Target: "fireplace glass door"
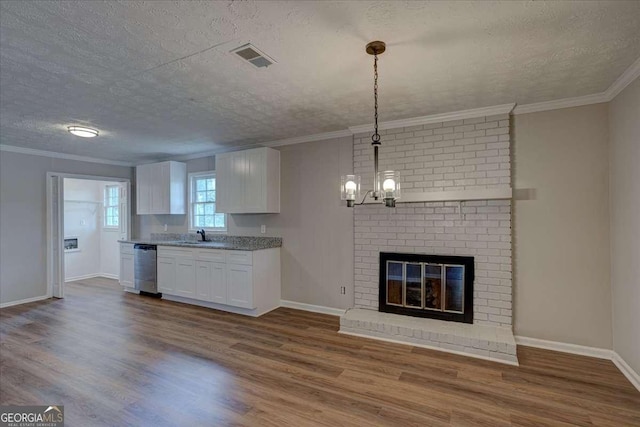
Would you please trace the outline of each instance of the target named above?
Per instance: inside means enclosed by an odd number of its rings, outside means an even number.
[[[413,262],[387,261],[387,287],[387,304],[405,307],[447,312],[464,313],[464,281],[465,267],[461,265],[438,264]]]

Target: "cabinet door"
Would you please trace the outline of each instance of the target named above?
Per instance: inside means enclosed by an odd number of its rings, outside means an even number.
[[[142,165],[137,167],[136,168],[136,214],[151,214],[151,165]]]
[[[176,258],[175,263],[175,290],[176,294],[186,297],[193,298],[196,296],[196,282],[195,261],[191,258]]]
[[[204,301],[211,301],[212,279],[212,262],[208,261],[196,261],[196,299]]]
[[[176,264],[174,258],[157,256],[157,277],[158,291],[162,293],[175,294],[176,272]]]
[[[244,152],[236,152],[230,154],[230,162],[229,166],[231,171],[230,178],[228,182],[227,204],[230,212],[243,212],[244,196],[244,190],[246,178],[245,161],[245,156]]]
[[[227,304],[233,306],[252,309],[255,308],[253,298],[252,266],[244,265],[227,264]]]
[[[265,152],[259,149],[257,150],[249,150],[245,152],[244,179],[244,198],[242,207],[244,212],[262,212],[266,211],[265,194]]]
[[[227,291],[226,268],[226,263],[211,263],[211,301],[218,303],[224,304],[228,304]]]
[[[220,154],[215,157],[216,187],[216,211],[225,213],[228,212],[229,183],[231,179],[230,168],[230,158],[229,154]]]
[[[151,164],[151,184],[150,182],[151,193],[150,197],[151,203],[151,213],[156,214],[164,214],[169,213],[169,207],[167,206],[169,189],[168,176],[168,163],[163,163]]]
[[[121,286],[125,287],[134,288],[134,255],[128,254],[120,254],[120,282]]]

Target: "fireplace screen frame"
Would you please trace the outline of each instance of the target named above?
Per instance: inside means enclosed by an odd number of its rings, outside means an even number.
[[[379,300],[379,311],[418,317],[427,317],[442,320],[466,323],[473,323],[473,285],[475,277],[474,262],[474,257],[402,253],[380,252]],[[441,300],[443,305],[441,309],[425,308],[425,270],[424,265],[441,265],[443,270],[442,277],[445,277],[446,266],[459,266],[464,269],[463,298],[462,297],[463,312],[444,310],[445,298],[444,294]],[[421,290],[422,308],[406,306],[406,264],[421,264]],[[402,305],[388,302],[387,274],[389,262],[403,263]],[[445,281],[441,281],[443,293],[446,293]]]

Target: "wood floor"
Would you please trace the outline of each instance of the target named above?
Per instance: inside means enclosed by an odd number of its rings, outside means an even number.
[[[232,425],[287,426],[361,426],[378,425],[401,426],[640,426],[640,395],[611,362],[523,347],[519,347],[520,368],[416,348],[337,334],[338,318],[283,308],[256,319],[124,293],[112,279],[94,279],[66,284],[67,297],[3,309],[0,313],[0,404],[64,404],[67,426],[219,426]]]

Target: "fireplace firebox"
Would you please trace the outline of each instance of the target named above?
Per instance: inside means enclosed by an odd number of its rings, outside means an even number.
[[[426,317],[443,320],[467,323],[473,323],[473,304],[474,258],[469,257],[380,252],[379,311],[419,317]]]

